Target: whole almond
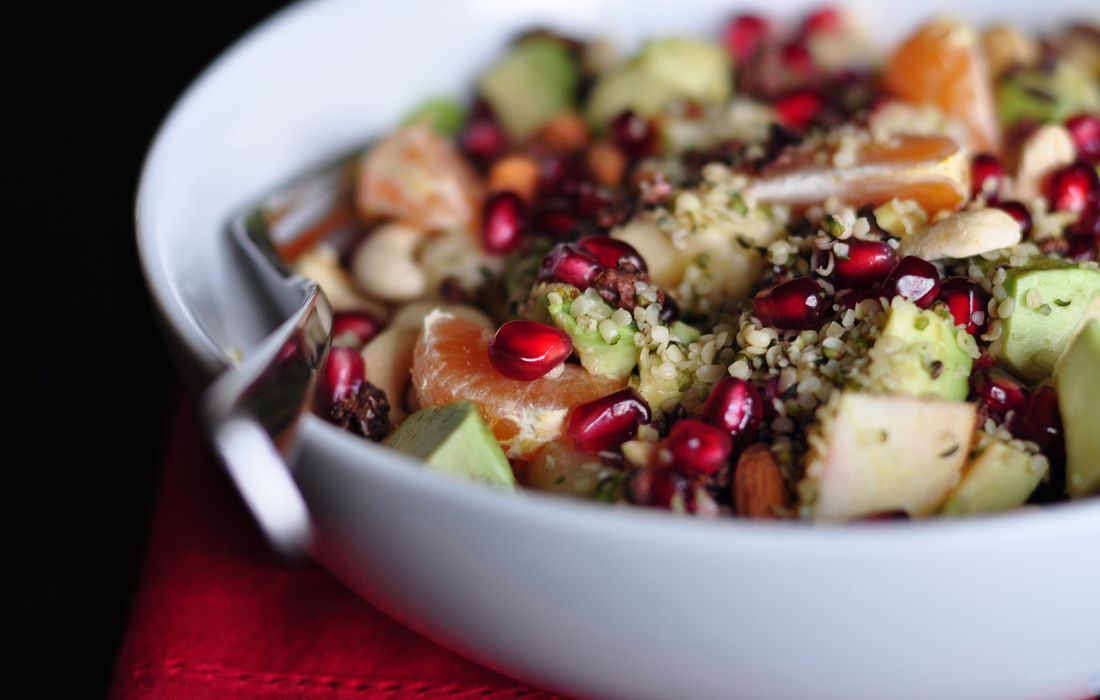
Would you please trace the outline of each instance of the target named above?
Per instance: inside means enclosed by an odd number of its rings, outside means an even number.
[[[772,455],[768,446],[763,444],[756,444],[744,451],[738,461],[733,478],[733,500],[737,516],[755,519],[774,519],[778,517],[775,510],[789,506],[789,497],[778,464]]]

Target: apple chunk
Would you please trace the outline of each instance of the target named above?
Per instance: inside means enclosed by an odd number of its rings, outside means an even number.
[[[822,410],[819,424],[811,435],[805,478],[799,488],[803,500],[802,511],[815,520],[843,520],[893,510],[903,510],[913,516],[929,515],[937,511],[959,480],[971,446],[975,421],[975,405],[966,403],[844,391]]]

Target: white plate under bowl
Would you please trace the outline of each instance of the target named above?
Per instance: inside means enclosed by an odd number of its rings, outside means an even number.
[[[968,521],[817,527],[799,523],[701,522],[668,514],[569,501],[539,494],[505,495],[424,472],[400,456],[307,419],[295,474],[312,515],[311,554],[363,597],[426,635],[482,663],[540,685],[583,696],[649,698],[761,698],[1074,700],[1100,691],[1100,506],[1094,501]],[[170,345],[195,390],[227,366],[231,350],[253,346],[273,326],[229,250],[224,226],[230,215],[272,189],[391,126],[426,95],[462,93],[517,29],[539,24],[615,37],[630,45],[643,36],[676,32],[716,36],[736,3],[725,1],[476,0],[376,2],[329,0],[293,6],[260,26],[219,59],[183,96],[163,126],[148,157],[137,204],[139,249],[148,282],[171,335]],[[949,7],[968,16],[1048,27],[1074,9],[1072,2],[1000,2]],[[930,4],[861,2],[856,12],[884,43],[938,9]],[[793,17],[802,2],[767,2],[768,11]],[[1076,12],[1096,14],[1095,6],[1082,1]]]

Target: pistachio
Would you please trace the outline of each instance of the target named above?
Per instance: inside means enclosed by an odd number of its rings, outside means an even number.
[[[1015,197],[1028,200],[1040,195],[1043,178],[1051,171],[1072,163],[1076,157],[1076,146],[1072,137],[1066,128],[1059,124],[1048,124],[1041,127],[1028,137],[1021,148],[1014,190]]]
[[[903,240],[901,248],[904,255],[912,255],[929,260],[949,258],[958,259],[969,257],[1018,244],[1022,237],[1019,224],[1008,214],[998,209],[989,208],[954,213],[930,227]]]

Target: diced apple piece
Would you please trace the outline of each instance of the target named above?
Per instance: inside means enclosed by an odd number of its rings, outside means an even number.
[[[364,359],[367,380],[385,392],[390,404],[390,417],[394,425],[398,425],[407,417],[403,404],[411,378],[411,370],[415,345],[420,332],[420,328],[392,327],[385,330],[369,342],[361,352]]]
[[[935,513],[958,482],[972,442],[976,410],[974,404],[896,396],[885,396],[845,391],[820,411],[820,424],[811,433],[805,478],[799,487],[803,513],[816,520],[843,520],[893,510],[903,510],[914,517]]]

